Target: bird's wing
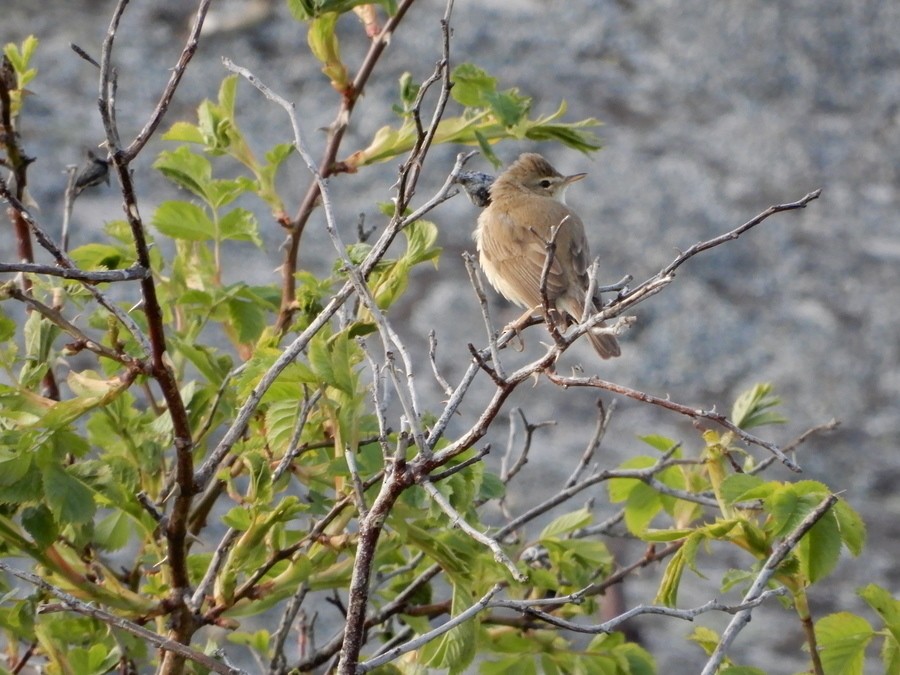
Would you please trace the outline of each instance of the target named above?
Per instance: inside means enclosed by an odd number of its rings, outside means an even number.
[[[542,273],[547,257],[547,244],[553,227],[561,224],[556,240],[556,253],[548,271],[546,286],[548,298],[553,302],[567,293],[572,286],[583,288],[586,284],[587,259],[589,255],[583,225],[578,216],[563,204],[551,199],[538,198],[529,212],[530,226],[524,226],[510,217],[509,213],[496,210],[493,216],[499,227],[484,228],[481,235],[481,249],[490,264],[501,269],[508,289],[515,289],[516,294],[497,287],[507,298],[526,306],[541,304],[540,286]]]

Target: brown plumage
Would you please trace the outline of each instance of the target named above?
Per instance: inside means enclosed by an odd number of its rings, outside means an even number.
[[[556,252],[550,268],[546,286],[548,300],[560,313],[564,327],[581,320],[588,284],[589,249],[582,221],[565,203],[565,191],[570,184],[584,177],[583,173],[564,177],[539,154],[525,153],[504,171],[490,187],[491,204],[480,215],[475,233],[480,263],[490,283],[507,299],[526,309],[541,306],[541,277],[547,256],[546,243],[550,238],[552,228],[561,224],[556,239]],[[602,359],[617,356],[621,353],[614,335],[591,331],[586,334]],[[599,311],[599,299],[591,298],[591,312]]]

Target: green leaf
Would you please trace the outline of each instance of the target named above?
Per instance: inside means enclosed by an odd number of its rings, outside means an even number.
[[[864,675],[865,649],[875,634],[870,624],[863,618],[847,612],[841,612],[824,617],[815,624],[815,633],[819,648],[819,653],[826,673],[846,675]]]
[[[127,268],[133,261],[133,256],[125,257],[122,250],[114,246],[98,243],[93,243],[76,248],[70,252],[70,256],[78,267],[85,270],[109,270]]]
[[[636,486],[642,484],[640,480],[632,478],[612,478],[607,483],[611,503],[619,503],[627,500],[630,493]],[[656,462],[655,458],[644,456],[638,456],[630,459],[620,465],[619,469],[643,469],[654,465]]]
[[[749,666],[730,666],[718,671],[718,675],[767,675],[766,671],[761,670],[761,669]]]
[[[45,496],[49,507],[59,524],[85,524],[92,519],[95,511],[95,506],[92,492],[81,482],[64,469],[55,465],[50,465],[42,469]]]
[[[323,64],[322,71],[331,81],[333,87],[339,91],[344,91],[348,88],[350,81],[348,72],[341,60],[339,42],[335,30],[337,20],[339,15],[335,12],[326,12],[318,15],[310,22],[307,34],[308,44],[313,55]]]
[[[254,342],[259,338],[266,326],[267,318],[266,309],[252,293],[246,294],[242,293],[229,299],[226,304],[232,324],[237,332],[238,341],[245,344]]]
[[[697,626],[688,637],[688,639],[701,647],[708,656],[712,655],[719,643],[720,639],[719,635],[713,630],[707,627],[701,626]]]
[[[483,106],[486,96],[496,92],[497,80],[482,69],[470,63],[463,63],[454,68],[451,74],[452,89],[450,91],[452,98],[462,105],[468,107],[479,107]]]
[[[757,476],[746,474],[739,474],[735,473],[727,476],[721,484],[720,493],[726,504],[732,505],[745,499],[745,495],[754,489],[764,484],[764,480]]]
[[[638,439],[657,450],[664,453],[670,451],[674,446],[678,445],[678,442],[668,437],[655,434],[639,436]]]
[[[829,512],[822,516],[800,541],[795,551],[803,573],[811,583],[817,582],[832,572],[837,564],[841,549],[841,538],[835,517]]]
[[[663,507],[663,502],[659,493],[649,486],[639,482],[630,492],[625,507],[625,522],[630,532],[640,537]]]
[[[221,218],[219,222],[219,227],[220,239],[225,240],[250,241],[262,249],[263,243],[258,231],[258,223],[254,214],[247,210],[242,208],[237,208],[230,211]]]
[[[46,548],[54,542],[59,534],[59,529],[55,520],[49,509],[43,504],[26,507],[21,514],[22,525],[34,541],[37,546],[41,548]]]
[[[870,584],[858,590],[858,594],[881,618],[897,643],[900,643],[900,602],[896,599],[886,590],[874,584]]]
[[[593,516],[587,508],[583,508],[576,511],[565,514],[556,518],[544,528],[539,537],[540,541],[552,538],[557,538],[561,535],[565,534],[586,526],[593,520]]]
[[[733,405],[731,417],[733,422],[739,427],[746,430],[755,427],[773,424],[782,424],[787,422],[786,418],[770,409],[781,404],[781,399],[770,394],[773,386],[769,383],[760,383],[740,395]]]
[[[116,510],[98,523],[95,529],[95,543],[101,548],[108,551],[119,551],[128,544],[131,534],[135,530],[130,515],[123,511]]]
[[[844,499],[840,499],[831,509],[836,518],[843,542],[852,555],[859,556],[865,545],[867,532],[865,523],[860,516]]]
[[[477,616],[472,619],[458,625],[433,642],[428,644],[422,651],[421,662],[433,668],[442,669],[449,669],[451,673],[463,673],[475,657],[477,632],[480,624]],[[454,584],[453,589],[451,609],[451,615],[457,615],[475,603],[469,588],[464,588],[459,584]]]
[[[166,201],[159,205],[153,217],[153,223],[161,233],[173,238],[191,241],[205,241],[215,239],[215,226],[202,208],[191,203],[180,201]]]
[[[25,452],[12,452],[8,449],[0,447],[0,486],[13,485],[24,477],[31,467],[33,454]]]
[[[706,538],[699,532],[691,535],[686,539],[684,545],[675,552],[667,565],[660,584],[655,601],[670,607],[677,606],[677,595],[684,569],[687,565],[696,572],[695,557],[700,544]]]
[[[207,158],[194,152],[186,146],[181,146],[174,150],[161,152],[152,167],[158,170],[171,181],[206,201],[210,201],[209,197],[212,172],[211,164]],[[171,140],[185,140],[182,133]],[[170,139],[171,131],[163,137]],[[175,126],[181,128],[185,125],[181,123]]]

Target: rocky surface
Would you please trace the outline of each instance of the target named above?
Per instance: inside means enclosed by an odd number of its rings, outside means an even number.
[[[871,539],[862,559],[845,561],[831,583],[812,594],[816,616],[839,609],[865,613],[853,589],[871,580],[900,591],[898,530],[900,465],[896,452],[900,435],[900,226],[900,3],[875,0],[747,0],[736,2],[486,0],[457,3],[454,16],[453,60],[474,62],[534,98],[537,111],[550,113],[561,98],[569,102],[569,118],[599,117],[605,148],[593,159],[556,147],[506,143],[496,150],[506,161],[527,150],[542,151],[564,172],[590,172],[569,194],[569,202],[586,220],[594,253],[601,256],[605,283],[629,274],[645,279],[689,245],[731,229],[773,203],[792,201],[819,187],[823,196],[804,211],[775,216],[737,241],[695,258],[682,269],[674,286],[636,309],[637,326],[622,339],[624,356],[597,364],[587,346],[577,351],[588,372],[693,405],[728,407],[736,394],[757,381],[771,381],[782,396],[790,425],[767,433],[778,442],[835,416],[841,420],[840,431],[806,444],[800,458],[807,478],[824,480],[865,514]],[[68,50],[70,41],[97,55],[112,2],[56,0],[36,9],[30,0],[5,0],[0,30],[2,43],[36,33],[42,40],[23,133],[26,151],[38,159],[30,175],[33,195],[50,229],[59,219],[65,167],[103,138],[96,107],[96,71]],[[242,31],[217,33],[204,40],[167,119],[191,118],[201,98],[214,95],[224,73],[220,55],[245,66],[296,103],[311,144],[318,147],[335,110],[335,95],[306,51],[305,37],[279,2],[267,19]],[[421,354],[427,330],[435,325],[441,345],[439,361],[451,379],[466,359],[465,341],[482,341],[480,316],[458,253],[474,249],[470,236],[477,210],[459,197],[434,212],[445,250],[439,272],[422,271],[404,307],[404,332]],[[118,51],[120,122],[125,134],[136,132],[165,81],[181,47],[192,2],[132,2],[122,23]],[[557,418],[562,424],[543,433],[511,506],[520,509],[569,474],[593,425],[594,393],[557,391],[543,382],[511,400],[534,420]],[[429,75],[438,56],[440,1],[419,0],[397,33],[358,110],[343,148],[357,150],[391,116],[384,101],[394,99],[398,75],[408,69],[418,81]],[[736,648],[737,657],[774,673],[796,672],[805,664],[799,625],[775,605],[759,612]],[[675,415],[622,400],[602,460],[613,463],[643,450],[635,434],[658,432],[693,441],[696,433]],[[378,224],[374,200],[388,198],[395,162],[332,182],[342,221],[352,234],[359,211]],[[670,620],[648,619],[640,625],[663,673],[696,673],[704,657],[681,639],[693,628]],[[285,114],[243,85],[246,130],[261,149],[289,137]],[[96,239],[102,222],[122,213],[112,189],[81,198],[76,211],[75,242]],[[232,277],[271,280],[281,235],[275,224],[266,224],[270,254],[236,258]],[[137,165],[144,216],[175,191],[149,169],[156,142]],[[318,219],[305,237],[303,264],[321,270],[332,256]],[[432,156],[418,194],[439,185],[459,148],[439,148]],[[359,27],[347,20],[342,48],[349,64],[360,62]],[[692,583],[679,598],[685,607],[709,600],[710,584]],[[298,201],[307,180],[298,166],[285,178],[285,194]],[[627,591],[636,600],[656,581],[655,571]],[[513,319],[515,312],[495,298],[493,309],[498,322]],[[501,423],[489,440],[502,447],[507,432]],[[699,623],[721,628],[727,619],[707,616]],[[532,349],[541,338],[539,327],[527,337]],[[787,470],[775,468],[771,476],[788,478]],[[9,259],[9,236],[0,245]],[[476,159],[469,168],[490,170]]]

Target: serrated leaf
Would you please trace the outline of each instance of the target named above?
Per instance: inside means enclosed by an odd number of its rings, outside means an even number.
[[[754,489],[765,483],[760,477],[752,475],[735,473],[727,476],[722,482],[720,486],[720,495],[729,506],[741,501],[745,500],[745,495]]]
[[[242,208],[236,208],[225,214],[219,221],[219,232],[221,240],[250,241],[262,249],[263,243],[258,231],[258,223],[254,214],[247,210]]]
[[[95,505],[92,492],[82,483],[60,466],[50,465],[42,470],[44,490],[47,504],[58,522],[62,524],[83,524],[88,522],[92,519],[95,512]]]
[[[845,500],[841,499],[832,507],[841,535],[842,541],[852,555],[856,556],[860,555],[865,545],[867,534],[865,523],[857,512]]]
[[[21,521],[24,528],[32,538],[37,546],[44,549],[50,546],[56,539],[59,533],[59,528],[49,509],[43,503],[36,506],[29,506],[22,510],[21,517]]]
[[[739,396],[733,405],[731,417],[734,424],[745,430],[755,427],[773,424],[784,424],[788,419],[769,409],[781,404],[781,399],[770,394],[773,388],[770,383],[759,383]]]
[[[470,63],[464,63],[455,67],[451,74],[452,89],[450,91],[452,98],[462,105],[468,107],[482,107],[486,96],[496,91],[497,80],[482,69]]]
[[[865,651],[868,644],[874,636],[874,632],[870,624],[863,618],[847,612],[841,612],[821,618],[815,625],[815,633],[819,649],[819,654],[826,672],[848,675],[864,675]]]
[[[249,529],[253,523],[253,519],[249,512],[245,507],[239,506],[234,506],[222,518],[222,523],[229,527],[233,528],[240,531],[245,531]]]
[[[180,201],[167,201],[159,205],[153,217],[153,224],[161,233],[172,238],[198,242],[212,240],[215,236],[215,226],[202,208],[191,203]]]
[[[858,590],[858,594],[881,618],[897,643],[900,643],[900,602],[887,591],[875,584],[870,584]]]
[[[211,182],[212,168],[208,159],[202,155],[195,153],[186,146],[181,146],[174,150],[161,152],[152,166],[162,173],[166,178],[204,200],[209,202],[209,187]],[[163,136],[168,140],[184,140],[199,143],[205,142],[197,127],[183,123],[177,123]]]
[[[837,564],[840,554],[842,541],[835,517],[831,512],[826,512],[799,542],[795,552],[800,563],[801,570],[810,582],[814,583],[822,579],[832,572]]]

